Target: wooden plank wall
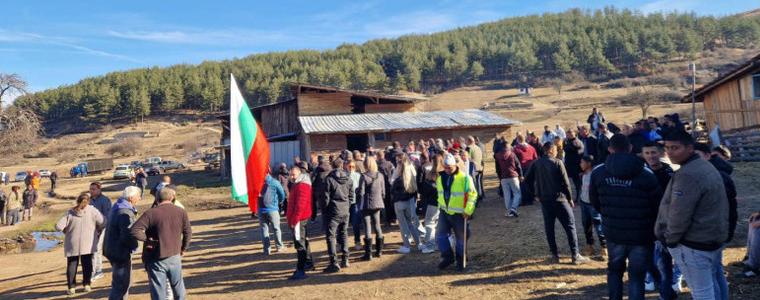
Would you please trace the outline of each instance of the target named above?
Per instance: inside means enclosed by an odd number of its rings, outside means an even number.
[[[717,87],[705,95],[704,100],[704,104],[708,127],[713,128],[716,124],[720,124],[721,130],[728,130],[753,126],[760,125],[760,102],[752,99],[752,75],[748,74],[741,78],[736,80],[729,81]]]
[[[431,138],[435,139],[440,138],[444,139],[457,138],[461,136],[466,137],[470,135],[479,137],[486,146],[486,149],[489,154],[485,157],[492,158],[491,150],[496,135],[502,135],[508,138],[509,142],[513,138],[511,127],[503,127],[479,128],[451,130],[453,129],[407,131],[386,133],[388,139],[385,141],[376,141],[374,147],[377,148],[384,148],[391,145],[394,141],[398,141],[405,145],[411,140],[418,141],[421,139],[427,140]],[[309,135],[309,139],[310,151],[323,155],[336,154],[347,147],[346,134],[329,134],[327,135]],[[309,156],[304,153],[303,155]]]
[[[301,93],[297,101],[298,103],[298,111],[301,116],[320,115],[343,114],[352,114],[351,96],[349,93],[341,92],[336,92],[334,93]]]
[[[395,112],[417,112],[420,110],[412,103],[404,103],[400,104],[365,104],[365,113],[372,113]]]
[[[318,135],[309,135],[310,147],[310,151],[317,153],[321,155],[339,152],[347,148],[347,143],[345,134],[322,134]]]
[[[259,120],[261,126],[266,135],[270,136],[300,131],[300,125],[298,121],[298,108],[295,101],[261,108],[261,120]]]

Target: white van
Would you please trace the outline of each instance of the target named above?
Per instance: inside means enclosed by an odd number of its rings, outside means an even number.
[[[145,163],[150,164],[158,164],[162,161],[161,157],[150,157],[146,159],[145,158]]]

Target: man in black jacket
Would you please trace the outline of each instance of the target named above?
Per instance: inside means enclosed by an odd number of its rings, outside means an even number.
[[[626,260],[628,260],[629,290],[628,295],[630,299],[644,299],[645,293],[644,286],[645,274],[652,262],[654,247],[654,227],[657,216],[661,188],[653,172],[636,156],[630,153],[632,147],[627,137],[622,134],[615,134],[610,140],[609,147],[610,155],[604,163],[596,167],[592,173],[589,195],[592,204],[602,215],[603,230],[607,239],[608,254],[609,256],[607,278],[610,300],[623,299],[623,274],[626,270]]]
[[[589,129],[585,126],[579,126],[578,129],[578,139],[583,142],[584,150],[583,156],[584,155],[596,157],[597,153],[597,146],[598,142],[595,136],[589,132]]]
[[[326,273],[332,273],[339,272],[341,267],[346,268],[349,266],[349,250],[347,240],[347,230],[349,218],[349,213],[350,203],[354,200],[355,196],[352,181],[347,172],[343,170],[343,162],[340,158],[336,158],[333,162],[333,170],[325,180],[325,189],[323,194],[326,201],[323,211],[323,222],[325,227],[327,247],[330,264],[324,271]],[[336,239],[342,255],[341,263],[338,267],[336,249]]]
[[[393,208],[393,204],[391,200],[391,184],[390,179],[394,171],[394,165],[390,161],[386,159],[386,152],[383,150],[378,150],[377,155],[377,159],[378,169],[380,173],[384,176],[385,180],[385,196],[383,200],[384,202],[383,216],[387,226],[391,226],[396,220],[395,210]]]
[[[594,163],[596,165],[601,164],[606,162],[606,159],[609,154],[610,139],[613,135],[608,129],[606,124],[601,124],[598,126],[597,145],[596,156],[594,156],[596,160]]]
[[[729,243],[733,238],[735,230],[737,226],[738,216],[737,205],[737,194],[735,184],[730,174],[733,172],[733,166],[721,158],[716,155],[711,155],[710,147],[707,143],[695,143],[694,147],[695,153],[699,154],[700,157],[710,162],[719,172],[722,178],[729,206],[729,229],[727,243]]]
[[[132,261],[131,256],[138,246],[137,240],[132,237],[130,233],[130,228],[134,222],[137,210],[136,207],[141,198],[141,191],[140,187],[130,186],[124,190],[122,195],[113,206],[110,212],[108,227],[105,232],[104,245],[104,256],[107,257],[112,267],[112,287],[109,295],[109,299],[126,299],[128,295],[131,279]]]
[[[681,288],[682,277],[678,269],[674,268],[673,259],[666,247],[666,245],[659,241],[655,241],[653,261],[654,265],[650,265],[650,269],[647,274],[645,285],[649,290],[653,290],[655,286],[655,282],[659,282],[659,289],[660,299],[675,299]],[[660,200],[664,193],[664,189],[669,183],[674,173],[674,171],[670,165],[662,161],[664,154],[664,149],[662,145],[656,142],[646,142],[642,148],[642,156],[650,169],[651,169],[656,177],[661,188],[661,193],[657,196]]]
[[[559,263],[559,257],[554,233],[555,220],[558,219],[565,231],[572,254],[572,260],[573,264],[587,263],[589,259],[580,255],[579,251],[573,211],[574,204],[571,196],[569,180],[563,162],[556,159],[557,147],[548,141],[543,147],[543,156],[531,164],[526,175],[526,182],[535,192],[535,199],[541,203],[547,240],[552,256],[552,263]]]
[[[581,189],[581,172],[580,163],[585,151],[583,142],[577,138],[575,132],[571,129],[566,132],[566,138],[564,142],[564,160],[568,176],[573,183],[576,193],[576,199],[580,199]]]
[[[330,166],[329,162],[320,156],[320,159],[317,166],[315,168],[311,178],[312,182],[312,215],[311,219],[315,221],[318,211],[319,210],[324,209],[324,205],[326,201],[324,198],[325,194],[326,179],[332,170]]]

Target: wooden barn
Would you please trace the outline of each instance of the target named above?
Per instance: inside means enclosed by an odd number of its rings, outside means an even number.
[[[510,136],[510,129],[516,122],[485,111],[477,110],[424,112],[425,99],[383,94],[372,92],[341,89],[333,87],[303,84],[293,84],[290,89],[294,99],[252,108],[252,112],[270,142],[271,166],[284,162],[291,165],[295,156],[306,160],[311,153],[325,154],[337,152],[344,149],[365,151],[369,146],[378,147],[385,147],[398,140],[404,144],[411,140],[435,138],[452,138],[471,135],[480,137],[485,144],[491,144],[496,134]],[[222,176],[229,175],[229,115],[220,117],[223,127],[222,142],[222,156],[224,160],[222,167]]]
[[[703,102],[705,113],[706,123],[710,130],[718,127],[721,132],[731,132],[760,127],[760,54],[731,71],[717,78],[694,91],[696,102]],[[683,98],[683,102],[691,102],[691,93]]]

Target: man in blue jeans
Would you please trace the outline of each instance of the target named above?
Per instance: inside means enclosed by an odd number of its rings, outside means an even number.
[[[273,232],[275,237],[275,244],[276,248],[275,252],[279,252],[285,247],[282,241],[279,209],[280,205],[285,201],[286,197],[284,189],[277,179],[267,174],[262,190],[258,199],[258,217],[260,225],[262,244],[263,242],[263,251],[264,255],[270,255],[270,228]]]
[[[657,283],[659,284],[659,289],[660,299],[668,300],[677,298],[677,294],[681,289],[681,273],[677,266],[674,266],[672,258],[665,245],[658,241],[655,243],[654,260],[654,264],[650,268],[646,278],[645,285],[647,291],[654,291]],[[663,146],[655,142],[646,142],[642,148],[642,156],[650,169],[651,169],[657,178],[660,185],[663,189],[663,194],[674,173],[672,167],[668,164],[662,161],[664,154],[664,150]],[[657,197],[662,198],[662,194]]]
[[[124,190],[122,195],[113,206],[109,218],[108,228],[105,232],[103,255],[108,258],[112,268],[112,277],[111,290],[109,294],[109,299],[111,300],[127,298],[131,282],[132,261],[131,256],[138,246],[137,241],[130,235],[130,228],[134,222],[137,211],[136,207],[137,203],[141,200],[140,189],[134,186],[129,186]]]
[[[550,262],[558,265],[560,261],[555,235],[555,224],[558,219],[565,232],[571,252],[572,264],[580,264],[589,263],[589,259],[581,255],[578,246],[578,242],[573,211],[574,204],[571,195],[569,179],[562,161],[556,158],[557,148],[552,142],[548,142],[543,145],[543,152],[542,157],[532,163],[526,174],[525,181],[533,189],[536,200],[540,202],[544,220],[544,226],[547,242],[552,256]]]
[[[709,162],[701,158],[694,151],[694,138],[686,132],[676,132],[665,137],[665,145],[666,151],[672,162],[682,166],[674,174],[666,190],[659,208],[655,233],[658,239],[666,245],[676,264],[682,272],[694,299],[728,299],[728,287],[721,262],[724,245],[729,236],[729,205],[721,173]]]
[[[145,212],[132,226],[131,235],[136,239],[143,242],[143,250],[142,257],[149,279],[151,300],[166,299],[167,279],[171,287],[175,300],[183,300],[186,296],[182,273],[181,257],[189,246],[192,234],[191,226],[186,212],[172,203],[175,195],[174,189],[164,187],[159,193],[159,204]]]
[[[610,154],[604,162],[593,169],[589,189],[589,197],[594,208],[602,214],[603,231],[607,240],[608,254],[609,258],[608,263],[607,281],[610,300],[619,300],[623,298],[623,276],[626,271],[626,259],[628,263],[628,297],[632,300],[645,300],[644,283],[646,272],[652,263],[654,240],[654,229],[659,201],[660,186],[653,172],[635,155],[631,154],[632,146],[626,135],[616,134],[610,138],[608,150]]]

